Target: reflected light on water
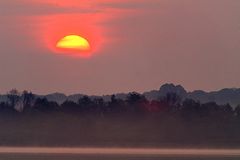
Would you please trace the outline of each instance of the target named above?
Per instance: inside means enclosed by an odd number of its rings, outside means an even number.
[[[22,154],[92,154],[113,155],[145,155],[164,156],[240,156],[240,149],[161,149],[137,148],[139,149],[133,148],[47,148],[27,147],[0,147],[0,153],[15,154],[21,153]]]

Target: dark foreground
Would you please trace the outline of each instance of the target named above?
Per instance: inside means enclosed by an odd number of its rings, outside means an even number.
[[[129,147],[170,148],[240,148],[240,121],[236,120],[229,122],[211,119],[184,119],[174,116],[161,114],[141,115],[103,115],[105,116],[97,115],[72,114],[58,113],[44,113],[45,114],[13,115],[0,115],[0,122],[1,129],[0,136],[0,146],[28,146],[71,147]]]
[[[49,101],[45,98],[39,98],[35,99],[31,93],[27,93],[20,96],[15,94],[11,94],[7,96],[9,102],[0,103],[0,124],[1,128],[0,137],[0,146],[28,146],[71,147],[124,147],[137,148],[141,147],[156,148],[240,148],[240,106],[234,108],[229,105],[219,105],[214,102],[204,103],[197,102],[191,99],[186,99],[182,101],[177,94],[170,93],[158,100],[148,100],[143,95],[135,93],[130,93],[125,100],[116,98],[113,94],[110,101],[105,102],[102,98],[92,99],[86,96],[79,99],[77,103],[72,101],[68,101],[64,102],[60,105],[55,102]]]

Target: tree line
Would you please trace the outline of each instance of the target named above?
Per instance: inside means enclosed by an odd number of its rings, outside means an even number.
[[[61,104],[56,103],[58,102],[49,101],[44,97],[40,98],[30,92],[26,91],[20,93],[16,90],[12,90],[7,94],[8,102],[0,102],[0,113],[18,113],[18,114],[35,112],[33,113],[53,113],[58,112],[71,113],[75,114],[80,113],[88,114],[91,113],[102,115],[109,114],[123,114],[125,113],[138,115],[145,114],[162,114],[169,115],[180,116],[187,119],[196,118],[210,118],[223,119],[240,118],[240,105],[235,108],[232,107],[228,104],[223,105],[219,105],[214,102],[203,103],[190,99],[186,99],[182,100],[176,93],[169,93],[163,97],[159,97],[159,99],[150,101],[140,94],[135,92],[129,93],[125,100],[116,98],[115,94],[111,96],[111,100],[107,102],[102,98],[95,98],[93,99],[87,96],[84,96],[79,99],[78,102],[67,100]]]

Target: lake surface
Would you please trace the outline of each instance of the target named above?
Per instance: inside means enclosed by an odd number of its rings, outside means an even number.
[[[96,156],[70,155],[45,155],[39,154],[34,155],[24,154],[18,155],[20,154],[3,154],[5,155],[0,154],[0,159],[3,160],[239,160],[240,158],[240,157],[168,157],[160,156],[156,157],[150,156],[120,156]]]
[[[0,160],[60,160],[240,160],[240,149],[233,149],[235,150],[227,149],[169,149],[137,149],[105,148],[34,148],[30,147],[26,148],[18,147],[20,148],[12,147],[0,147]]]

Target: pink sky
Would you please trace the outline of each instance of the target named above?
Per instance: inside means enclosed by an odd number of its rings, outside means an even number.
[[[240,72],[239,68],[240,50],[240,21],[239,17],[240,0],[127,0],[26,0],[12,0],[10,1],[0,1],[0,18],[1,22],[0,33],[0,93],[4,93],[13,88],[21,90],[25,89],[42,94],[53,92],[97,94],[108,94],[119,92],[137,91],[141,92],[157,88],[164,83],[170,82],[183,85],[189,90],[199,89],[212,90],[228,87],[240,87]],[[75,57],[64,54],[57,54],[53,48],[57,39],[71,33],[81,34],[89,38],[94,49],[90,58]]]

